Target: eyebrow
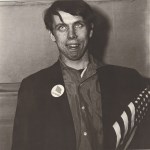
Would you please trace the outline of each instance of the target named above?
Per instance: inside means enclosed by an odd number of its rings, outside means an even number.
[[[87,24],[86,23],[84,20],[77,20],[79,21],[74,22],[74,24],[79,23]]]

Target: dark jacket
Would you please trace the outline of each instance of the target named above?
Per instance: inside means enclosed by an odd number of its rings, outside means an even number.
[[[19,91],[17,108],[14,123],[13,137],[12,146],[12,150],[76,150],[76,139],[73,121],[67,97],[66,90],[63,95],[59,97],[53,97],[51,94],[51,90],[54,86],[59,84],[64,86],[64,83],[60,66],[59,61],[52,66],[48,68],[42,70],[30,76],[23,80]],[[129,103],[146,87],[146,83],[143,79],[135,70],[122,67],[119,67],[108,65],[101,67],[98,71],[98,75],[100,84],[102,99],[103,131],[104,129],[104,148],[114,149],[116,145],[116,135],[112,127],[115,122],[120,116]],[[135,146],[135,144],[132,145]]]

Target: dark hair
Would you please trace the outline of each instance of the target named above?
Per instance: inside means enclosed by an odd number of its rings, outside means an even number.
[[[89,27],[90,27],[91,23],[95,22],[94,21],[94,15],[93,11],[89,5],[85,2],[82,0],[58,0],[54,2],[49,8],[45,10],[44,15],[44,21],[46,28],[47,29],[51,31],[52,33],[53,27],[52,29],[53,21],[53,15],[58,15],[60,17],[61,21],[62,19],[58,11],[62,11],[72,14],[70,15],[80,16],[82,17],[85,22],[86,22]]]

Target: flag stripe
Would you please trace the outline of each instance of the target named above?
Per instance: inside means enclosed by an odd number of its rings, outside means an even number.
[[[120,143],[121,145],[124,139],[124,137],[125,129],[123,119],[120,117],[118,120],[118,124],[120,125],[121,133],[121,138]]]
[[[119,126],[118,122],[115,122],[113,126],[114,129],[116,134],[116,148],[117,148],[120,142],[121,138],[121,133],[120,124]]]
[[[126,135],[128,131],[128,126],[129,124],[128,117],[125,111],[124,111],[121,116],[122,119],[124,124],[124,130],[125,130],[123,138],[125,138]]]
[[[128,106],[131,112],[131,131],[133,129],[135,120],[135,107],[133,103],[131,102]]]

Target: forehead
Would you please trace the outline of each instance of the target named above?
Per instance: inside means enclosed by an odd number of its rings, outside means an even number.
[[[72,24],[78,21],[83,21],[83,18],[80,16],[75,16],[63,11],[58,11],[58,12],[60,15],[63,21],[63,23],[68,24]],[[55,24],[62,23],[62,22],[59,16],[58,15],[54,15],[53,17],[54,21]]]

